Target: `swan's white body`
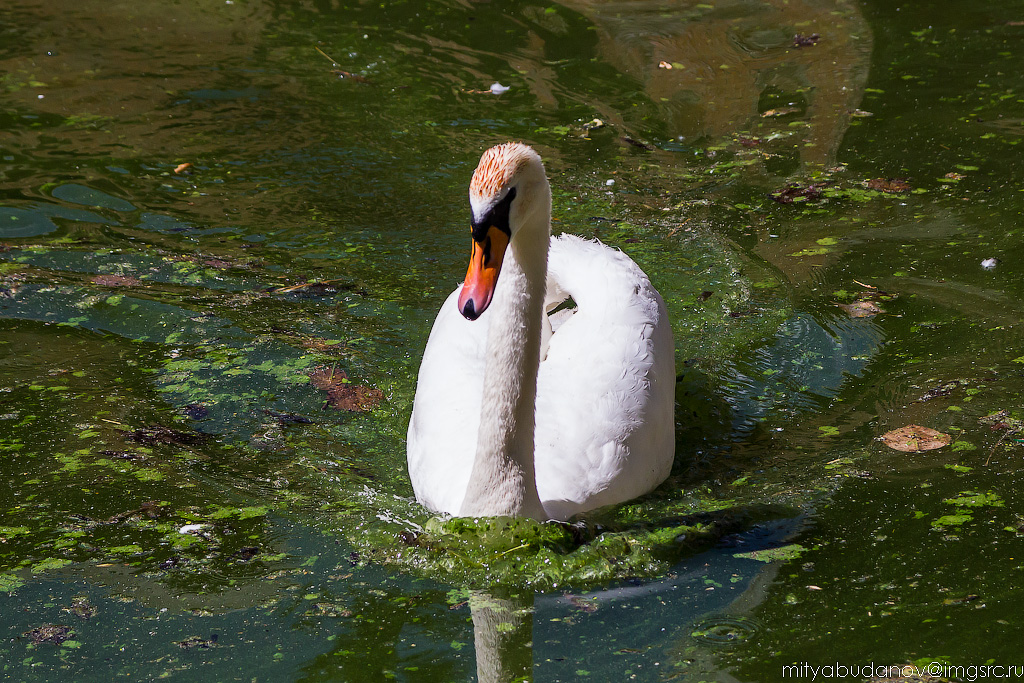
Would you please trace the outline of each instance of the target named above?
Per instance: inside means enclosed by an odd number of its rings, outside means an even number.
[[[564,520],[577,513],[634,498],[653,489],[668,476],[674,456],[674,347],[664,302],[639,267],[622,252],[569,234],[550,238],[550,194],[539,158],[527,146],[510,146],[528,157],[492,194],[499,195],[507,184],[519,190],[510,203],[511,239],[489,307],[473,321],[460,314],[460,287],[444,302],[434,324],[423,357],[408,436],[408,466],[417,499],[429,509],[454,515],[507,515]],[[475,216],[484,214],[495,202],[484,180],[473,182],[485,190],[471,195]],[[570,295],[578,308],[546,314]]]

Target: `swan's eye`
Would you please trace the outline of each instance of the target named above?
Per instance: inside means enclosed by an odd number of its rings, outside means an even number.
[[[516,194],[516,187],[511,187],[503,198],[499,201],[478,220],[473,220],[471,225],[472,235],[475,240],[482,242],[489,228],[494,226],[511,238],[511,228],[509,222],[510,209]]]

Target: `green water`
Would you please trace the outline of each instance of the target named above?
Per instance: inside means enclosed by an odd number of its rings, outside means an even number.
[[[0,506],[0,669],[7,680],[360,681],[563,680],[784,680],[783,665],[1020,665],[1024,519],[1020,494],[1024,376],[1022,208],[1024,204],[1024,20],[1019,3],[862,2],[399,3],[259,2],[103,3],[11,0],[0,10]],[[631,254],[666,298],[677,340],[677,458],[670,481],[640,501],[589,515],[572,528],[444,524],[416,506],[405,471],[404,439],[421,351],[438,306],[466,272],[467,182],[483,148],[508,139],[526,140],[543,155],[553,184],[555,229],[596,237]],[[950,446],[916,455],[888,449],[877,437],[911,423],[950,434]],[[340,401],[322,382],[345,374]]]

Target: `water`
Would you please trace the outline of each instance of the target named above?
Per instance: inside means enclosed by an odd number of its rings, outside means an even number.
[[[0,665],[9,680],[472,680],[782,680],[784,665],[1019,664],[1021,521],[1022,256],[1024,88],[1017,3],[665,2],[531,4],[199,2],[154,5],[12,1],[0,9],[3,102],[0,118],[0,503]],[[442,527],[413,502],[404,467],[404,438],[420,355],[436,309],[465,272],[468,179],[483,148],[506,139],[526,140],[543,154],[554,188],[555,229],[601,238],[637,259],[667,300],[677,341],[677,461],[669,482],[642,501],[592,514],[575,529]],[[910,423],[949,433],[950,447],[916,455],[889,450],[876,437]],[[322,383],[345,373],[340,401]]]

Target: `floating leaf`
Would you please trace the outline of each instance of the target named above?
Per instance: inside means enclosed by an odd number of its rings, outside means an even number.
[[[910,425],[887,432],[880,438],[888,447],[905,452],[920,452],[937,449],[947,445],[952,441],[950,436],[929,428],[916,425]]]
[[[911,186],[906,180],[893,178],[885,179],[878,178],[865,181],[865,186],[870,189],[890,194],[907,192],[911,190]]]
[[[870,317],[886,312],[882,308],[873,302],[869,301],[857,301],[850,304],[836,304],[842,309],[852,318],[859,318]]]
[[[349,382],[346,374],[343,370],[320,367],[309,374],[312,385],[328,392],[328,403],[332,408],[354,412],[365,412],[371,410],[379,404],[383,398],[383,392],[378,389],[362,385],[355,385]]]

